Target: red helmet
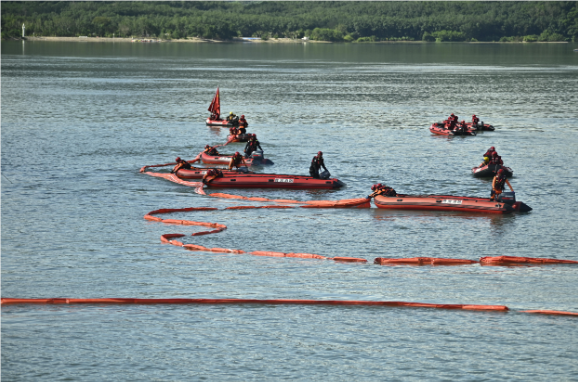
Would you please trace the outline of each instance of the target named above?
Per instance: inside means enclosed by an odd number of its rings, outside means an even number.
[[[472,117],[476,117],[475,113],[473,116],[472,114]]]
[[[256,134],[252,134],[252,137],[257,138]]]
[[[210,145],[206,145],[205,148],[205,149],[210,148]]]
[[[241,118],[244,118],[246,116],[242,115],[241,114]]]
[[[177,163],[181,161],[181,158],[179,157],[178,156],[175,160]]]
[[[318,156],[322,156],[323,154],[320,150],[317,154]]]
[[[489,150],[494,151],[495,151],[495,147],[493,145],[492,148],[491,146]]]
[[[454,116],[454,113],[451,113],[451,116]]]
[[[502,174],[503,176],[504,171],[505,170],[502,169],[498,170],[497,175],[501,176]]]
[[[495,150],[492,154],[493,157],[497,157],[498,155],[498,154]]]
[[[241,154],[239,152],[235,152],[235,156],[237,156]]]
[[[464,124],[465,122],[465,120],[461,120],[463,121],[460,123]]]
[[[372,184],[371,190],[374,191],[378,188],[378,184],[374,184],[373,186]]]

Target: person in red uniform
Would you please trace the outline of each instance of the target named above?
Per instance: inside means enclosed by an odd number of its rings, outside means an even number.
[[[192,168],[189,162],[186,161],[181,159],[180,157],[177,157],[175,160],[177,164],[174,167],[171,171],[170,173],[176,174],[178,170],[182,169],[186,169],[190,170]]]
[[[489,164],[492,165],[496,165],[503,166],[504,163],[500,156],[499,156],[497,152],[493,152]]]
[[[479,118],[475,115],[472,115],[472,127],[476,127],[477,126],[479,122]]]
[[[219,154],[219,153],[216,148],[213,147],[209,145],[206,145],[205,148],[204,153],[206,153],[208,155],[214,156],[218,156]]]
[[[221,177],[223,177],[223,174],[221,170],[217,169],[209,169],[211,170],[207,171],[203,177],[202,182],[203,183],[207,185],[215,179]]]
[[[248,124],[246,120],[244,115],[241,115],[240,119],[239,120],[239,125],[242,126],[246,126],[244,127],[248,126]]]
[[[511,185],[507,179],[504,170],[500,169],[497,173],[492,182],[492,189],[491,194],[490,201],[492,201],[498,197],[503,191],[506,184],[513,193],[514,191]]]
[[[392,188],[386,185],[383,185],[380,183],[373,185],[371,189],[372,189],[373,193],[369,195],[368,194],[368,198],[372,198],[379,195],[387,196],[389,197],[393,197],[397,196],[397,195],[396,191]]]
[[[232,157],[229,163],[228,168],[230,171],[234,167],[238,170],[243,164],[246,168],[247,165],[243,157],[239,152],[235,152],[235,153]]]
[[[319,171],[322,167],[325,171],[328,171],[324,163],[323,154],[320,150],[317,155],[313,158],[310,167],[310,175],[314,178],[318,179],[320,178]]]
[[[494,152],[496,152],[497,153],[494,146],[493,146],[489,148],[483,156],[484,157],[492,158]]]

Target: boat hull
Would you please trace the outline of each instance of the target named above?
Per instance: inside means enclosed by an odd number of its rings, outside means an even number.
[[[249,138],[249,135],[247,134],[239,134],[235,136],[234,135],[234,139],[232,135],[229,135],[228,137],[228,141],[232,143],[237,142],[248,142]]]
[[[515,202],[511,204],[502,202],[492,201],[488,198],[465,197],[461,196],[435,195],[400,195],[394,197],[376,196],[373,201],[378,208],[387,209],[416,210],[445,211],[454,211],[501,214],[516,212],[527,212],[533,210],[528,206],[521,202]]]
[[[493,131],[496,129],[491,125],[482,123],[478,123],[478,124],[473,126],[473,123],[469,122],[467,125],[469,129],[479,131]]]
[[[233,155],[228,155],[210,156],[203,152],[200,157],[201,161],[206,164],[213,164],[228,165]],[[257,165],[272,165],[273,163],[272,161],[266,158],[260,157],[253,157],[249,158],[245,158],[245,161],[248,166]]]
[[[206,185],[211,188],[264,188],[287,189],[297,189],[301,190],[308,189],[337,189],[343,187],[344,183],[339,180],[334,178],[330,179],[316,179],[309,176],[273,174],[237,174],[225,175],[221,178],[217,178]]]
[[[472,168],[472,172],[473,176],[481,178],[486,177],[494,177],[499,169],[503,169],[505,173],[506,177],[513,177],[513,171],[511,168],[498,165],[486,165],[483,166]]]
[[[475,136],[476,132],[473,130],[469,128],[463,131],[452,130],[445,128],[443,123],[433,123],[430,127],[429,129],[431,133],[438,135],[453,136],[461,135],[468,136]]]
[[[247,127],[249,123],[247,123],[241,124],[243,123],[233,124],[226,120],[213,120],[209,118],[207,118],[206,123],[207,126],[230,127],[237,126]]]

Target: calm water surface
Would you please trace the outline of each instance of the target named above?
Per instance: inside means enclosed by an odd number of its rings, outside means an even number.
[[[505,304],[513,310],[506,314],[363,307],[269,306],[10,306],[2,308],[2,375],[5,380],[436,380],[578,380],[578,321],[572,317],[538,316],[519,313],[522,309],[554,309],[578,312],[578,267],[383,267],[372,264],[374,258],[428,256],[476,259],[485,255],[535,256],[577,260],[578,199],[578,57],[573,44],[411,44],[381,45],[297,44],[173,44],[2,42],[2,297],[259,298],[394,300],[440,303]],[[221,210],[242,203],[196,195],[192,189],[138,173],[141,166],[172,161],[176,156],[192,159],[206,144],[224,143],[228,131],[204,126],[208,105],[218,85],[221,89],[222,112],[244,113],[274,166],[265,171],[283,174],[306,174],[313,154],[322,149],[330,172],[348,185],[339,191],[235,190],[233,194],[304,200],[364,197],[376,181],[386,183],[402,193],[434,193],[487,196],[491,181],[472,178],[470,172],[489,146],[495,146],[516,175],[511,181],[519,199],[534,208],[531,213],[505,216],[434,212],[395,212],[373,209],[343,210]],[[159,242],[162,233],[193,233],[198,229],[147,222],[141,217],[153,209],[216,206],[220,211],[176,214],[170,217],[224,223],[229,229],[217,235],[184,238],[185,242],[215,247],[309,253],[367,258],[368,265],[191,252]],[[433,137],[426,127],[453,112],[467,120],[475,113],[497,129],[474,137]],[[241,150],[243,144],[233,144],[228,151]]]

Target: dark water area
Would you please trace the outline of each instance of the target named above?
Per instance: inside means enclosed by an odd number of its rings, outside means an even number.
[[[578,61],[577,44],[196,44],[64,43],[58,42],[2,42],[1,71],[2,297],[36,298],[69,297],[320,299],[507,305],[512,311],[501,313],[390,308],[305,306],[2,306],[2,377],[7,380],[434,380],[577,380],[578,320],[572,317],[541,316],[519,313],[525,309],[551,309],[578,312],[578,266],[484,267],[478,265],[451,267],[387,267],[372,264],[374,258],[423,256],[474,259],[492,254],[578,260]],[[499,216],[453,212],[424,212],[351,209],[222,210],[233,205],[263,205],[197,195],[191,188],[138,173],[141,166],[171,162],[177,156],[192,160],[206,144],[224,144],[228,130],[204,126],[216,87],[221,89],[222,112],[244,113],[274,166],[254,171],[307,175],[311,158],[321,149],[331,173],[347,185],[336,191],[226,190],[236,195],[303,200],[332,200],[367,196],[373,183],[383,182],[406,194],[489,195],[492,180],[472,178],[470,169],[479,164],[486,149],[494,145],[515,176],[510,180],[518,198],[533,208],[530,213]],[[236,249],[311,253],[366,258],[369,264],[193,252],[159,242],[163,233],[195,233],[203,228],[175,226],[145,221],[143,215],[158,208],[217,207],[218,211],[173,214],[165,217],[226,224],[229,229],[214,235],[182,238],[185,243]],[[469,121],[473,113],[497,128],[470,138],[432,136],[427,127],[453,113]],[[242,151],[244,144],[235,143],[222,152]]]

